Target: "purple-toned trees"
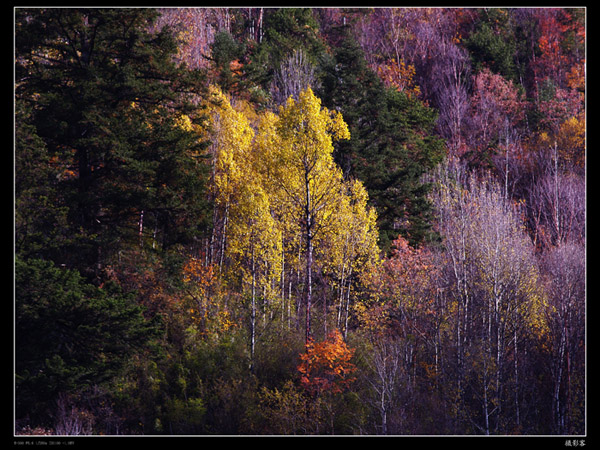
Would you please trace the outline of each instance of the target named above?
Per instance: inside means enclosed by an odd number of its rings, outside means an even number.
[[[585,249],[580,243],[563,242],[544,253],[541,259],[541,266],[544,273],[545,288],[548,299],[547,319],[549,326],[547,359],[546,364],[551,379],[552,393],[552,432],[559,434],[578,433],[581,429],[585,419],[584,411],[585,405]]]
[[[497,74],[492,73],[489,69],[484,69],[473,77],[472,95],[470,100],[471,106],[470,114],[471,120],[471,131],[470,135],[471,145],[477,148],[484,148],[492,142],[497,142],[502,135],[509,136],[505,129],[515,127],[524,118],[525,100],[520,96],[512,82]]]
[[[159,29],[165,26],[171,26],[178,34],[179,42],[177,56],[178,61],[184,62],[191,68],[207,68],[209,65],[209,60],[204,57],[210,54],[210,44],[213,42],[215,33],[219,31],[216,27],[214,17],[218,10],[202,8],[161,8],[159,11],[161,14],[154,26]]]
[[[457,408],[465,415],[458,420],[467,420],[476,431],[487,434],[500,432],[519,426],[520,408],[517,378],[523,371],[523,355],[519,346],[524,340],[543,335],[547,330],[544,313],[547,307],[542,294],[533,246],[522,224],[521,206],[505,198],[502,187],[488,175],[468,174],[463,167],[451,166],[438,172],[438,182],[432,198],[438,213],[439,230],[443,237],[447,263],[444,269],[444,286],[448,296],[454,333],[447,335],[455,356],[448,356],[454,374]]]
[[[560,170],[558,163],[558,154],[556,150],[545,153],[549,158],[539,178],[531,186],[528,197],[528,203],[533,229],[533,237],[535,244],[541,248],[546,248],[550,246],[559,246],[563,243],[575,243],[581,245],[585,245],[585,229],[586,211],[585,202],[586,190],[584,177],[573,172]]]

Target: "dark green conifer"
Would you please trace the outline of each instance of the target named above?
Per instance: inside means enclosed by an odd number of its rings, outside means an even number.
[[[350,141],[337,143],[335,157],[347,176],[351,176],[362,180],[369,193],[370,202],[377,208],[381,248],[387,251],[395,238],[400,234],[407,238],[414,246],[432,237],[430,205],[426,198],[428,187],[421,180],[422,175],[441,161],[444,150],[442,140],[434,135],[433,130],[437,114],[417,99],[391,88],[386,88],[374,72],[368,67],[362,50],[352,37],[344,36],[335,50],[333,59],[325,67],[320,94],[327,108],[340,110],[349,126],[351,137]]]
[[[201,74],[176,65],[173,58],[176,51],[175,39],[167,27],[153,33],[149,31],[157,13],[150,9],[18,9],[16,13],[16,105],[30,105],[28,114],[24,117],[31,136],[37,136],[47,153],[42,157],[52,161],[57,171],[55,179],[32,179],[28,181],[59,193],[55,207],[67,209],[64,235],[70,236],[70,242],[63,242],[63,252],[41,255],[80,270],[92,278],[97,277],[104,263],[127,243],[140,245],[139,234],[152,229],[152,244],[166,248],[176,243],[188,241],[202,232],[208,214],[204,191],[207,169],[203,161],[203,145],[194,133],[176,125],[181,115],[195,111],[193,101],[204,92]],[[47,231],[17,227],[26,242],[28,234]],[[17,141],[17,158],[27,157],[22,141]],[[19,211],[21,217],[37,212]]]

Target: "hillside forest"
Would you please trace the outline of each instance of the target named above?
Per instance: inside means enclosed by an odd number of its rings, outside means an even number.
[[[584,435],[586,431],[586,8],[257,8],[14,8],[14,429],[16,435],[480,435]]]

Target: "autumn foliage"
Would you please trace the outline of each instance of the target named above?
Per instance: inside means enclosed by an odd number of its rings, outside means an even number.
[[[311,339],[306,346],[306,352],[300,355],[301,362],[298,368],[301,386],[312,395],[338,394],[348,388],[355,379],[352,374],[357,370],[351,360],[355,351],[346,345],[340,332],[336,329],[330,333],[324,341],[316,342]]]
[[[587,211],[586,8],[26,8],[15,7],[14,74],[15,428],[16,434],[197,435],[209,434],[580,435],[587,431],[587,285],[586,274]]]

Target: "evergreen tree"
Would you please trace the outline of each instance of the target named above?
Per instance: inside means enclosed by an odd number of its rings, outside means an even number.
[[[203,193],[207,166],[202,162],[203,148],[185,115],[191,111],[191,100],[203,91],[200,74],[174,64],[175,40],[167,28],[153,34],[148,31],[156,16],[156,11],[147,9],[18,9],[16,13],[16,105],[30,105],[26,118],[27,135],[36,136],[35,144],[38,150],[43,142],[47,154],[41,156],[59,168],[58,179],[40,178],[27,180],[32,186],[38,181],[55,192],[61,192],[55,207],[67,209],[63,234],[71,237],[59,253],[39,255],[81,270],[91,278],[98,277],[103,265],[127,242],[140,245],[143,234],[152,229],[153,243],[166,248],[176,243],[187,241],[201,233],[207,207]],[[25,140],[19,140],[16,149],[17,159],[26,157]],[[41,231],[17,226],[17,231],[30,234]],[[35,215],[36,211],[18,211],[18,216]]]
[[[60,253],[62,247],[66,245],[70,240],[66,232],[66,216],[68,209],[62,202],[58,186],[65,170],[56,164],[52,164],[53,159],[48,153],[44,142],[37,134],[35,126],[31,125],[32,107],[22,102],[16,102],[15,107],[15,172],[17,176],[15,180],[15,249],[17,253],[25,257],[35,255],[39,257]]]
[[[245,46],[239,43],[226,31],[221,31],[215,35],[214,42],[210,45],[211,51],[211,58],[215,66],[216,72],[216,79],[218,83],[225,92],[236,92],[240,90],[239,77],[232,69],[232,63],[237,60],[242,58],[245,51]]]
[[[368,67],[362,51],[356,42],[349,36],[345,36],[336,49],[333,60],[325,66],[321,93],[325,107],[341,111],[349,127],[351,138],[348,142],[337,143],[334,156],[346,175],[351,175],[363,181],[369,193],[369,198],[377,210],[380,235],[380,246],[387,251],[392,241],[402,233],[414,246],[430,236],[430,207],[426,199],[427,187],[420,180],[422,174],[440,161],[443,154],[443,142],[432,133],[436,118],[435,111],[423,105],[420,101],[394,89],[386,88],[374,72]],[[345,33],[343,27],[340,32]]]
[[[16,276],[15,283],[16,296],[15,315],[15,343],[18,350],[15,361],[16,413],[17,420],[26,417],[35,422],[51,417],[59,394],[77,394],[86,388],[106,382],[121,372],[130,356],[147,348],[150,340],[157,330],[156,325],[143,319],[141,308],[134,304],[131,296],[124,295],[116,285],[112,284],[100,289],[85,282],[77,271],[61,269],[48,262],[38,259],[23,260],[17,257],[15,269]]]
[[[510,80],[517,81],[517,73],[515,61],[517,50],[513,32],[509,23],[509,17],[507,11],[503,9],[486,9],[485,13],[481,13],[482,20],[477,24],[476,29],[464,42],[465,47],[469,50],[474,68],[477,72],[486,67]]]

